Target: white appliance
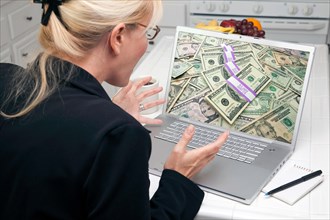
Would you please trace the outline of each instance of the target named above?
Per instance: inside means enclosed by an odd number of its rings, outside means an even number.
[[[266,38],[269,39],[283,41],[305,43],[330,44],[330,1],[328,0],[285,0],[260,0],[256,1],[240,0],[221,0],[223,1],[213,0],[206,1],[200,0],[190,0],[188,19],[188,26],[194,26],[199,22],[206,22],[215,19],[219,21],[231,19],[241,20],[248,17],[252,17],[256,18],[261,22],[262,26],[266,33]]]

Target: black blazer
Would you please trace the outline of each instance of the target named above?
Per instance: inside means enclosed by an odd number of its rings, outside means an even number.
[[[76,67],[74,76],[67,82],[62,82],[58,90],[48,98],[28,115],[17,119],[6,119],[0,116],[0,219],[22,219],[26,220],[49,219],[69,220],[86,219],[121,219],[125,220],[152,219],[193,219],[200,207],[204,194],[193,182],[175,171],[169,170],[164,171],[160,180],[159,187],[151,200],[149,198],[149,187],[148,162],[151,150],[151,143],[149,132],[131,116],[113,103],[97,80],[83,69]],[[3,103],[4,95],[9,88],[9,81],[19,67],[11,64],[0,64],[0,103]],[[6,109],[10,111],[14,109],[14,105]],[[65,65],[72,66],[67,61]],[[64,72],[59,75],[64,76]]]

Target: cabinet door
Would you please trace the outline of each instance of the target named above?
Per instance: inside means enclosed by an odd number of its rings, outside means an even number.
[[[3,63],[11,63],[12,61],[10,51],[8,48],[3,50],[1,47],[0,58],[0,62]]]
[[[37,36],[38,31],[36,31],[31,34],[27,36],[13,45],[13,47],[15,63],[23,67],[26,67],[29,63],[35,59],[37,55],[41,52],[41,47],[38,41]]]
[[[10,39],[9,31],[8,26],[8,25],[7,21],[5,17],[0,17],[0,30],[1,30],[0,34],[1,38],[0,39],[0,45],[2,46],[8,43],[9,43]]]
[[[26,32],[29,30],[35,30],[36,25],[40,23],[40,19],[42,12],[42,11],[39,4],[27,4],[27,5],[9,14],[8,15],[10,29],[11,35],[13,39]]]

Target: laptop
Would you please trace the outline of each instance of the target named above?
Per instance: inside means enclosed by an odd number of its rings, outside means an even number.
[[[149,172],[160,176],[164,168],[165,161],[187,126],[192,123],[196,129],[194,138],[186,149],[194,149],[211,142],[226,130],[230,130],[230,137],[217,154],[214,160],[191,180],[197,184],[205,191],[246,204],[251,204],[262,189],[271,179],[294,152],[298,132],[314,55],[315,47],[233,34],[228,34],[186,27],[177,27],[165,95],[167,102],[158,118],[162,119],[164,123],[160,125],[146,125],[151,132],[153,146],[149,166]]]

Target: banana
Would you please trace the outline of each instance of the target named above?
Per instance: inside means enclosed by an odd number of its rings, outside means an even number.
[[[212,20],[208,22],[208,26],[218,26],[218,21],[215,19]]]
[[[235,29],[235,27],[230,27],[214,26],[210,26],[198,24],[197,26],[196,24],[196,28],[204,29],[213,31],[217,31],[225,33],[234,33]]]

